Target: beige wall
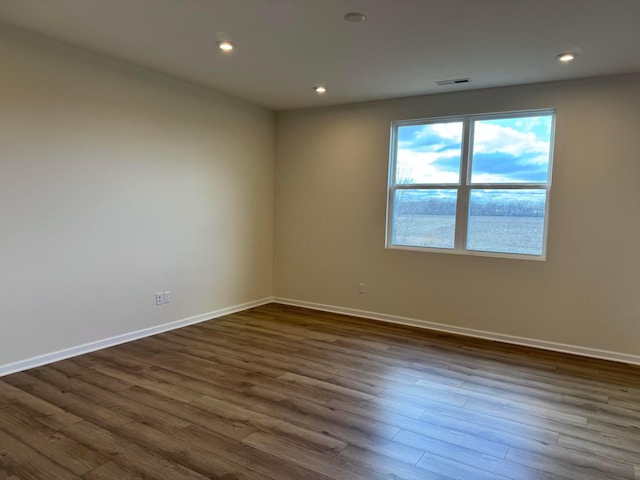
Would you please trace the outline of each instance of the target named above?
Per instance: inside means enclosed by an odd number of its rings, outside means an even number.
[[[273,292],[278,297],[399,316],[459,327],[635,355],[640,355],[640,216],[635,212],[640,204],[640,76],[476,91],[276,114],[276,137],[272,112],[157,74],[10,29],[0,27],[0,367],[48,353],[269,297]],[[547,261],[542,262],[385,250],[384,239],[389,127],[391,120],[533,108],[557,108],[556,146]],[[172,290],[173,303],[155,307],[154,292]],[[367,284],[366,296],[356,293],[359,281]],[[274,183],[275,187],[275,266],[274,261]]]
[[[640,356],[640,75],[604,79],[495,89],[401,99],[340,107],[278,113],[276,118],[275,247],[274,294],[278,297],[405,317],[453,326]],[[390,250],[385,249],[385,214],[390,122],[394,120],[537,108],[557,108],[556,142],[550,212],[547,262]],[[358,295],[358,282],[366,282],[367,294]]]
[[[0,42],[0,366],[60,350],[271,296],[272,291],[274,118],[273,112],[156,74],[2,27]],[[173,303],[160,307],[154,306],[155,291],[173,291]]]

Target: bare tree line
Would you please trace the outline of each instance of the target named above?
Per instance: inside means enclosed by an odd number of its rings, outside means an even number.
[[[513,199],[511,200],[472,202],[470,206],[470,215],[475,216],[505,216],[528,217],[543,217],[545,212],[545,205],[543,201],[527,199],[518,200]],[[450,216],[456,214],[456,199],[452,198],[429,198],[420,200],[412,199],[405,199],[401,197],[396,199],[395,206],[395,211],[397,215],[446,215]]]

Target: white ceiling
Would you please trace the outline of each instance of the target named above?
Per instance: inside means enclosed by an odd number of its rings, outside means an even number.
[[[442,92],[640,71],[640,0],[0,0],[0,22],[20,27],[140,65],[232,95],[275,110],[282,110]],[[470,76],[471,84],[445,87],[436,86],[435,81]],[[227,56],[215,49],[216,40],[232,40],[238,48]],[[560,64],[554,57],[565,50],[581,54],[573,64]],[[347,12],[362,12],[367,19],[358,25],[342,19]],[[319,97],[311,88],[319,84],[327,85],[328,93]]]

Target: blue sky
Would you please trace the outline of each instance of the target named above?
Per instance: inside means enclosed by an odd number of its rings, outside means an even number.
[[[472,183],[542,183],[547,181],[551,127],[551,115],[518,118],[477,120],[474,124],[473,150],[471,179]],[[398,183],[458,183],[462,145],[462,121],[423,125],[402,126],[398,127],[398,145],[396,165]]]

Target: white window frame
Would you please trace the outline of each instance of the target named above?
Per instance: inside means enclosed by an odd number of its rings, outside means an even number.
[[[550,195],[552,179],[556,109],[541,109],[464,115],[392,121],[391,125],[386,228],[386,248],[391,249],[453,254],[543,261],[546,260]],[[514,118],[534,116],[551,116],[549,162],[547,182],[525,183],[471,183],[471,171],[474,121],[482,120]],[[473,250],[466,249],[470,193],[472,189],[499,190],[523,190],[528,189],[545,190],[545,204],[542,249],[541,255]],[[446,122],[463,122],[463,128],[460,175],[458,183],[396,183],[396,170],[397,134],[399,126],[425,125]],[[455,240],[453,248],[428,247],[393,244],[393,219],[395,192],[404,189],[410,190],[421,189],[435,190],[440,189],[458,190],[457,197],[455,221]]]

